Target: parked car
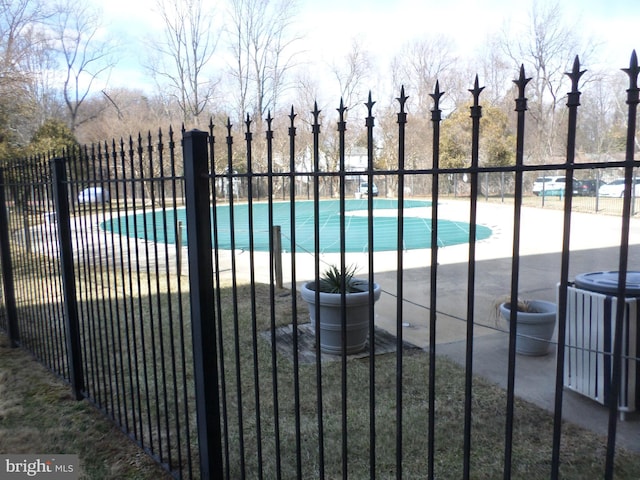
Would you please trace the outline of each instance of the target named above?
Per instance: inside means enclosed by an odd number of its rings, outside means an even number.
[[[587,179],[585,180],[579,180],[574,186],[574,194],[582,196],[595,196],[597,192],[597,181],[594,179]]]
[[[542,177],[538,177],[534,182],[532,191],[534,195],[538,196],[541,195],[564,195],[566,180],[566,176],[546,176]]]
[[[100,187],[90,187],[81,191],[78,197],[78,204],[99,203],[108,203],[110,200],[109,196],[109,192]]]
[[[619,198],[624,196],[624,190],[625,178],[619,178],[611,182],[603,185],[598,189],[598,195],[602,197],[612,197]],[[640,179],[638,180],[634,180],[634,191],[633,193],[635,197],[640,197]]]
[[[359,186],[358,192],[363,195],[368,195],[369,193],[369,186],[368,182],[361,182]],[[374,196],[378,196],[378,189],[374,182],[371,185],[371,195]]]

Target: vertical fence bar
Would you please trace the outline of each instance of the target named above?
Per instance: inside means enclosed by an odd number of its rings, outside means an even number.
[[[347,382],[346,314],[346,290],[341,288],[341,362],[341,383],[342,417],[342,475],[344,480],[348,479],[348,420],[347,409],[348,405],[347,398],[348,389]],[[345,251],[346,253],[346,227],[345,212],[346,208],[345,201],[345,145],[346,117],[347,107],[344,106],[342,97],[338,108],[339,116],[338,124],[339,144],[339,196],[340,228],[340,271],[343,276],[346,269]],[[320,330],[320,325],[319,316],[317,321],[316,330]]]
[[[245,120],[246,129],[245,135],[246,147],[247,171],[247,206],[249,246],[250,305],[251,311],[251,317],[253,369],[253,375],[255,395],[255,431],[257,466],[258,471],[257,476],[261,480],[263,477],[263,449],[261,405],[259,363],[258,360],[258,332],[256,298],[255,288],[256,284],[255,278],[254,231],[254,200],[253,195],[254,179],[252,151],[253,134],[251,130],[251,120],[248,113]]]
[[[119,268],[119,276],[114,268],[114,280],[117,284],[119,278],[122,286],[121,293],[115,292],[117,305],[122,306],[121,324],[119,321],[119,342],[122,382],[124,417],[125,421],[124,425],[127,432],[135,431],[135,420],[137,412],[133,398],[132,355],[131,348],[123,349],[123,345],[129,345],[130,339],[130,321],[129,312],[126,306],[126,288],[125,249],[122,235],[112,235],[112,260],[115,267]],[[118,148],[114,139],[111,150],[111,159],[113,167],[113,183],[109,193],[115,197],[116,205],[116,213],[119,209],[121,198],[126,202],[126,187],[124,183],[125,173],[122,169],[122,179],[118,172],[117,164],[118,160]],[[113,209],[110,205],[110,214],[113,215]],[[121,186],[123,190],[123,196],[120,191]],[[120,251],[120,255],[115,254]]]
[[[368,113],[366,120],[367,134],[367,166],[368,196],[367,200],[368,212],[367,230],[368,246],[368,290],[370,298],[374,299],[374,234],[373,197],[372,190],[374,183],[373,171],[374,167],[374,134],[375,118],[372,114],[374,103],[370,91],[366,105]],[[369,307],[368,327],[369,331],[369,447],[369,479],[375,480],[376,476],[376,413],[375,402],[376,398],[375,379],[375,358],[376,354],[375,343],[375,314],[373,301]]]
[[[567,302],[567,288],[569,273],[570,241],[571,214],[572,206],[573,168],[575,156],[576,131],[577,127],[577,110],[580,103],[580,92],[578,88],[578,82],[585,71],[580,71],[579,57],[575,56],[572,73],[567,73],[572,82],[572,89],[568,96],[567,105],[569,109],[566,158],[565,206],[564,211],[563,240],[561,263],[560,288],[558,299],[558,340],[555,390],[554,427],[551,478],[555,479],[559,478],[560,451],[560,444],[562,428],[562,410],[565,348],[565,334]]]
[[[291,299],[293,338],[293,359],[294,393],[295,426],[296,460],[296,470],[298,479],[302,477],[302,441],[301,418],[300,384],[299,351],[299,331],[297,317],[297,296],[292,294]],[[295,119],[296,115],[292,106],[289,117],[290,123],[288,130],[289,144],[289,200],[290,222],[290,231],[291,285],[295,290],[296,280],[296,259],[297,243],[295,218],[296,212],[295,200],[296,192],[295,161],[296,157],[295,152],[295,142],[296,134]],[[318,322],[317,329],[320,328]]]
[[[634,49],[630,62],[629,68],[624,70],[629,77],[629,88],[627,92],[628,117],[626,147],[625,186],[625,192],[623,204],[619,267],[618,292],[614,342],[613,362],[611,388],[607,447],[605,469],[605,480],[613,479],[619,394],[621,381],[622,341],[623,320],[625,304],[624,297],[627,275],[631,206],[635,187],[633,179],[637,107],[640,102],[640,90],[637,82],[640,72],[636,53]]]
[[[44,340],[38,343],[39,356],[46,365],[53,366],[52,348],[53,346],[52,340],[53,336],[46,327],[49,316],[41,309],[33,308],[33,320],[36,325],[35,332],[36,336]],[[43,184],[42,180],[45,169],[41,162],[31,162],[28,175],[31,180],[30,191],[30,213],[35,217],[33,214],[41,208],[38,201],[39,193]],[[40,249],[42,242],[37,241],[41,236],[41,226],[34,218],[33,225],[29,226],[30,234],[34,240],[31,244],[31,253],[37,258],[41,253]],[[34,297],[48,298],[44,285],[33,282],[32,284],[31,293]],[[43,274],[43,263],[39,262],[33,262],[30,268],[34,277]],[[46,168],[50,167],[46,164]]]
[[[182,245],[183,225],[183,221],[177,221],[175,226],[176,230],[175,235],[176,240],[175,244],[176,258],[176,271],[178,277],[182,275]],[[174,206],[175,204],[175,190],[174,192]],[[174,211],[174,218],[178,218]]]
[[[216,341],[214,304],[213,300],[212,239],[209,200],[207,132],[192,130],[184,133],[183,145],[185,180],[187,230],[190,241],[188,252],[194,368],[201,478],[206,479],[223,479],[220,415],[220,401],[218,391],[217,345]]]
[[[115,244],[116,236],[108,233],[107,229],[103,229],[102,235],[105,246],[104,251],[104,260],[106,264],[107,286],[107,304],[109,313],[111,353],[112,358],[114,375],[112,379],[111,390],[113,395],[115,385],[115,404],[114,415],[117,424],[123,426],[126,432],[128,422],[127,413],[129,409],[126,402],[125,389],[124,353],[122,337],[122,321],[120,310],[117,306],[120,302],[119,288],[115,288],[117,275],[115,268],[117,260]],[[104,196],[106,192],[112,193],[116,188],[111,177],[110,159],[111,159],[108,143],[104,142],[103,158],[104,162],[101,166],[101,184]],[[114,206],[110,201],[107,205],[103,205],[102,214],[112,219],[114,212]],[[105,184],[109,187],[105,191]],[[115,416],[117,410],[117,418]]]
[[[267,125],[266,135],[267,155],[267,191],[269,236],[270,248],[270,280],[269,284],[270,298],[270,330],[272,349],[271,347],[272,384],[273,400],[275,456],[275,475],[278,480],[282,478],[282,470],[280,420],[280,407],[278,381],[277,360],[277,334],[276,313],[274,301],[275,297],[275,288],[283,289],[282,266],[281,227],[274,225],[273,200],[273,138],[272,119],[270,111],[266,119]]]
[[[406,156],[405,147],[405,139],[407,116],[404,109],[407,98],[402,90],[402,95],[398,99],[400,106],[400,111],[397,116],[398,130],[398,204],[396,237],[397,241],[396,254],[397,269],[396,288],[396,379],[396,422],[397,426],[396,441],[396,479],[401,480],[403,470],[402,466],[404,433],[403,426],[403,360],[402,353],[403,331],[402,327],[404,290],[403,285],[403,260],[404,219],[403,212],[405,165]],[[373,185],[369,182],[369,193]]]
[[[440,125],[442,118],[442,111],[439,103],[444,92],[440,92],[439,82],[436,82],[434,93],[430,95],[435,103],[432,111],[433,133],[433,165],[432,190],[431,251],[430,274],[429,334],[429,397],[428,401],[429,407],[428,430],[428,479],[435,479],[435,410],[436,406],[435,397],[436,367],[436,335],[437,313],[437,283],[438,261],[438,213],[439,191]],[[401,96],[404,97],[404,89]]]
[[[471,440],[472,400],[473,352],[474,318],[475,290],[476,227],[477,213],[479,149],[479,139],[480,121],[482,113],[479,103],[479,95],[485,87],[479,87],[478,77],[476,75],[474,88],[470,90],[475,101],[471,108],[472,128],[472,145],[470,175],[470,183],[471,187],[470,198],[469,233],[468,287],[467,296],[467,308],[466,323],[467,321],[465,376],[465,413],[464,436],[464,455],[463,478],[466,479],[470,478]]]
[[[238,451],[240,458],[240,476],[244,478],[246,474],[244,406],[243,400],[241,358],[241,351],[239,317],[238,298],[237,273],[238,269],[235,255],[231,255],[232,293],[233,312],[235,373],[236,381],[236,400],[238,432]],[[230,246],[232,252],[235,252],[236,246],[236,227],[234,200],[234,185],[238,178],[235,176],[233,166],[233,144],[232,125],[229,118],[226,125],[227,135],[226,139],[227,149],[227,168],[226,177],[228,186],[227,191],[229,206]]]
[[[6,202],[4,169],[0,169],[0,260],[2,269],[4,298],[7,315],[7,331],[10,341],[11,347],[17,347],[19,340],[19,330],[18,326],[12,260],[10,248],[7,207]]]
[[[153,387],[152,383],[154,379],[151,373],[155,371],[154,357],[147,345],[151,334],[146,327],[147,317],[152,315],[152,308],[148,312],[146,306],[153,306],[148,303],[151,290],[150,283],[150,261],[148,244],[140,247],[136,246],[136,256],[139,275],[137,279],[139,295],[138,296],[137,306],[139,314],[138,320],[139,328],[139,342],[143,346],[141,350],[143,389],[142,399],[144,403],[147,435],[148,440],[147,447],[155,453],[153,427],[153,406],[150,401],[153,396]],[[142,208],[142,217],[137,220],[137,214],[133,219],[139,224],[134,226],[136,232],[140,222],[144,238],[149,238],[149,227],[147,219],[148,193],[148,183],[151,178],[151,172],[144,158],[144,146],[140,132],[133,144],[135,153],[132,159],[132,171],[137,171],[139,176],[140,194],[139,198]],[[149,292],[146,296],[141,293],[145,291]]]
[[[58,229],[58,239],[65,307],[65,320],[67,335],[67,354],[69,358],[69,376],[75,399],[80,401],[84,386],[82,360],[76,292],[72,242],[70,223],[69,201],[66,177],[66,167],[64,158],[55,158],[52,163],[53,187]]]
[[[179,427],[172,431],[171,424],[171,415],[179,422],[178,411],[170,412],[171,401],[176,397],[172,395],[176,390],[176,373],[174,342],[171,284],[171,269],[169,259],[169,242],[164,242],[163,248],[159,251],[158,242],[155,242],[156,248],[156,282],[158,311],[161,315],[159,319],[159,334],[160,356],[163,360],[162,367],[162,399],[164,403],[163,418],[164,427],[166,432],[166,450],[165,457],[169,465],[173,463],[173,450],[177,445],[179,449]],[[162,229],[167,235],[169,234],[167,214],[168,212],[165,170],[163,134],[159,129],[157,145],[157,159],[160,182],[158,199],[162,209],[160,214]],[[162,294],[162,286],[160,270],[160,254],[164,254],[165,270],[167,307],[165,311],[161,302]],[[172,379],[173,389],[171,388],[169,379]],[[151,135],[149,144],[151,150]]]
[[[74,236],[75,244],[83,253],[75,264],[76,296],[78,300],[78,309],[79,317],[83,319],[81,327],[81,342],[84,361],[84,388],[85,396],[92,400],[96,398],[97,375],[95,366],[97,365],[95,340],[92,336],[94,319],[93,302],[89,301],[91,297],[88,286],[92,284],[88,277],[90,250],[88,239],[88,234],[91,230],[89,223],[89,216],[84,215],[86,204],[78,202],[75,207],[76,211],[74,218],[75,227]],[[66,188],[76,189],[75,195],[80,189],[81,184],[77,180],[89,178],[86,165],[89,157],[88,148],[86,145],[69,164],[69,181]]]
[[[229,433],[229,407],[227,399],[227,386],[225,353],[224,349],[225,339],[222,321],[217,322],[218,342],[218,352],[220,379],[219,377],[221,401],[221,410],[223,425],[223,437],[225,440],[223,448],[224,464],[230,466]],[[212,184],[212,203],[211,207],[212,217],[213,247],[213,258],[215,287],[215,295],[214,293],[216,311],[221,312],[222,308],[219,245],[218,212],[217,198],[218,192],[218,185],[222,185],[221,191],[224,192],[224,178],[214,176]],[[215,172],[216,161],[215,152],[215,140],[213,119],[211,117],[209,125],[209,136],[210,172]],[[228,467],[226,473],[226,478],[230,479],[230,474]]]
[[[183,289],[180,269],[177,278],[175,293],[177,306],[179,305],[177,321],[172,326],[171,336],[176,339],[177,348],[179,355],[179,370],[182,382],[179,388],[181,392],[175,392],[176,415],[178,416],[178,405],[184,418],[183,427],[178,426],[178,444],[184,446],[179,448],[179,463],[185,473],[183,477],[193,479],[193,460],[191,452],[191,433],[190,420],[191,405],[188,372],[185,343],[185,327],[183,301]],[[170,184],[172,193],[172,208],[174,219],[178,218],[177,202],[179,197],[184,206],[184,196],[183,179],[178,180],[176,169],[176,143],[174,139],[174,129],[169,127],[169,159],[171,180]],[[183,222],[178,222],[180,226],[180,238],[182,238]],[[181,188],[182,196],[178,194],[178,184]],[[176,373],[175,378],[179,378]]]
[[[157,441],[155,453],[162,459],[164,452],[164,440],[162,436],[152,434],[154,430],[161,431],[161,385],[159,380],[164,371],[163,351],[161,352],[162,321],[161,316],[161,310],[154,301],[154,285],[159,280],[159,273],[157,260],[158,242],[153,242],[145,246],[146,288],[148,293],[146,301],[148,316],[149,333],[146,338],[150,341],[151,376],[150,380],[151,388],[147,401],[152,411],[153,420],[150,424],[150,437],[155,437]],[[145,238],[154,238],[157,226],[156,195],[156,186],[155,175],[156,165],[150,132],[147,133],[146,142],[139,135],[140,157],[140,169],[142,173],[144,159],[148,170],[148,180],[145,190],[149,193],[147,198],[151,208],[150,217],[145,216],[144,225]],[[146,159],[143,157],[146,150]]]
[[[46,213],[45,222],[39,227],[43,240],[40,246],[41,258],[57,258],[57,247],[55,235],[57,224],[53,202],[51,175],[46,173],[40,194],[42,207]],[[68,365],[65,358],[66,331],[64,325],[64,308],[62,302],[51,302],[48,309],[44,312],[45,318],[55,318],[55,324],[60,327],[53,335],[53,370],[59,372],[64,372],[64,377],[68,379]],[[43,269],[45,275],[52,279],[48,284],[44,294],[48,298],[52,298],[59,293],[63,293],[58,261],[44,262]],[[42,162],[41,167],[45,172],[50,169],[49,163]],[[70,149],[66,149],[64,156],[68,158]]]
[[[111,283],[111,269],[109,263],[108,234],[106,229],[102,229],[97,239],[100,268],[98,277],[100,289],[104,292],[100,300],[101,310],[101,336],[105,343],[105,352],[107,371],[105,382],[105,390],[108,396],[110,408],[110,416],[116,424],[121,424],[122,409],[118,400],[120,398],[117,365],[117,350],[115,344],[115,330],[113,311],[113,301]],[[98,143],[98,169],[96,179],[98,184],[104,193],[105,182],[104,173],[105,168],[104,161],[108,159],[107,150],[102,148],[102,143]],[[97,209],[98,215],[105,216],[107,209],[103,201]]]
[[[319,186],[320,177],[318,173],[320,170],[320,134],[321,128],[319,120],[320,111],[316,101],[314,104],[312,130],[313,140],[314,204],[314,278],[319,280],[320,276],[319,258],[320,260],[320,225],[319,221],[320,215],[320,184]],[[316,357],[315,361],[317,382],[316,386],[317,398],[318,448],[319,479],[324,480],[326,468],[325,463],[324,422],[322,375],[322,362],[321,349],[316,347]],[[316,287],[314,304],[316,320],[320,318],[320,289]],[[321,345],[321,330],[317,322],[314,327],[316,334],[316,345]]]
[[[132,421],[134,434],[144,446],[143,413],[141,406],[141,384],[140,380],[142,366],[140,360],[141,356],[136,347],[132,352],[132,372],[129,384],[131,391],[131,403],[133,412]],[[123,188],[124,192],[123,203],[125,211],[129,211],[129,204],[134,210],[136,205],[136,183],[133,166],[133,144],[130,136],[127,149],[123,139],[120,143],[120,159],[124,182]],[[126,319],[128,335],[132,344],[137,345],[139,336],[136,328],[137,318],[135,295],[134,275],[128,274],[123,280],[124,292],[129,292],[128,299],[128,318]],[[131,247],[126,248],[126,261],[130,270],[136,272],[135,276],[139,278],[137,274],[139,267],[138,248],[136,242],[133,253]],[[133,225],[130,221],[125,222],[125,231],[128,239],[137,225],[137,216],[133,215]],[[131,191],[127,195],[127,186]],[[130,174],[127,178],[127,169]]]
[[[523,64],[520,69],[520,77],[514,81],[518,88],[519,95],[516,101],[517,122],[515,183],[514,198],[514,212],[512,252],[511,291],[510,302],[509,339],[507,385],[507,406],[505,432],[505,448],[503,474],[505,480],[511,478],[513,425],[515,388],[516,351],[515,351],[517,328],[517,308],[520,266],[520,237],[523,182],[523,175],[522,168],[524,161],[525,113],[527,109],[527,99],[525,95],[525,87],[531,79],[525,77]]]

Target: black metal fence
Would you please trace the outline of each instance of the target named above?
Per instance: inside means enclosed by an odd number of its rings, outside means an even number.
[[[492,414],[501,416],[500,463],[491,473],[473,473],[479,461],[474,451],[483,441],[473,364],[476,327],[481,324],[476,307],[482,286],[477,284],[478,203],[489,199],[489,179],[501,187],[496,199],[512,206],[513,234],[509,297],[514,305],[520,290],[521,209],[528,200],[524,186],[547,171],[561,172],[567,182],[564,196],[535,198],[536,206],[564,210],[561,263],[549,282],[559,282],[555,405],[544,475],[558,479],[562,472],[563,381],[572,212],[581,207],[582,198],[572,195],[575,171],[623,170],[627,188],[616,206],[622,219],[619,250],[619,285],[627,284],[630,220],[634,211],[635,150],[638,66],[634,52],[629,70],[627,150],[624,161],[575,164],[580,67],[577,61],[571,74],[566,162],[534,166],[525,163],[526,78],[522,70],[518,79],[516,163],[507,167],[483,167],[479,161],[481,90],[476,82],[471,110],[472,156],[464,168],[441,168],[439,154],[441,91],[434,91],[432,166],[409,170],[405,164],[406,94],[399,97],[396,169],[374,170],[374,101],[367,101],[367,166],[347,171],[345,107],[338,108],[338,169],[326,169],[321,152],[319,110],[313,110],[308,167],[300,168],[294,112],[290,115],[288,166],[274,154],[272,119],[267,119],[263,149],[256,155],[250,118],[245,123],[242,169],[234,158],[233,125],[226,125],[225,167],[219,167],[215,130],[182,132],[182,151],[175,146],[174,135],[132,139],[64,153],[60,158],[32,158],[0,170],[0,259],[2,264],[3,312],[0,323],[14,344],[30,350],[45,365],[69,383],[78,399],[87,398],[176,478],[424,478],[527,475],[527,466],[514,466],[527,439],[513,438],[518,429],[515,392],[516,328],[508,333],[508,384],[503,406]],[[319,349],[321,330],[308,327],[308,311],[295,292],[300,282],[320,277],[326,262],[344,271],[353,260],[350,196],[361,197],[360,182],[391,186],[379,196],[393,196],[391,220],[383,227],[374,221],[379,202],[372,194],[360,198],[362,243],[358,258],[371,290],[383,262],[395,272],[391,336],[377,325],[373,301],[366,320],[369,340],[363,359],[345,354],[346,321],[342,322],[343,353],[329,360]],[[466,354],[460,391],[454,395],[451,379],[441,380],[438,371],[448,368],[438,356],[438,333],[443,321],[439,264],[442,241],[440,200],[451,194],[451,179],[466,176],[466,192],[459,195],[468,217],[466,273],[459,283]],[[423,319],[429,334],[424,349],[414,349],[403,331],[410,319],[403,291],[415,258],[406,247],[411,235],[407,207],[417,191],[407,188],[409,178],[430,193],[418,236],[429,241],[423,249],[427,267],[412,274],[424,287]],[[622,321],[615,323],[607,445],[601,466],[606,478],[614,478],[619,388],[623,361],[637,362],[634,352],[622,351]],[[440,411],[454,401],[460,401],[459,436],[439,431]],[[325,230],[324,199],[336,196],[334,230]],[[282,263],[291,291],[276,286]],[[285,224],[283,253],[274,249],[281,224]],[[375,249],[390,238],[396,246],[382,255]],[[584,210],[605,211],[598,203]],[[624,302],[619,302],[618,320],[622,319]],[[325,243],[329,238],[335,245],[334,254]]]

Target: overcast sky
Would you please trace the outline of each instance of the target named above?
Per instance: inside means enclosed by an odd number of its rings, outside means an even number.
[[[456,42],[462,60],[475,57],[476,50],[488,34],[498,31],[508,21],[514,29],[526,23],[533,0],[299,0],[300,8],[297,26],[305,37],[305,50],[327,62],[334,56],[344,56],[350,48],[352,38],[357,36],[365,47],[376,55],[382,64],[406,41],[433,33],[443,33],[451,36]],[[602,57],[614,68],[627,67],[632,49],[640,50],[640,0],[562,0],[561,4],[568,21],[580,19],[584,35],[602,42]],[[143,83],[143,74],[138,67],[145,55],[140,38],[160,25],[151,12],[156,0],[111,0],[107,2],[100,2],[109,29],[124,40],[127,53],[111,79],[127,78],[122,84],[132,87]]]

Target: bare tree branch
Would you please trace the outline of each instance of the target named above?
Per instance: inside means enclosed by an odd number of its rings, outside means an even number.
[[[76,3],[72,0],[67,0],[56,5],[52,28],[55,36],[56,46],[59,50],[65,63],[66,73],[63,85],[63,94],[70,118],[70,126],[72,133],[81,122],[79,112],[92,89],[93,84],[101,75],[110,71],[114,65],[113,57],[114,47],[110,41],[100,38],[101,28],[101,17],[98,11],[92,9],[88,6]]]
[[[290,53],[290,47],[300,38],[290,34],[297,0],[231,0],[230,13],[231,18],[229,31],[230,45],[234,60],[234,64],[231,69],[231,75],[236,79],[238,90],[236,105],[238,115],[243,116],[248,112],[253,112],[257,118],[263,118],[268,111],[276,112],[279,98],[286,86],[286,73],[294,64],[295,53]]]
[[[153,40],[150,45],[159,57],[156,63],[147,66],[162,88],[169,88],[170,95],[176,100],[182,113],[184,122],[195,121],[207,107],[213,97],[217,82],[207,77],[207,71],[217,47],[219,37],[213,25],[213,11],[207,11],[203,0],[156,0],[157,11],[164,24],[164,41]]]

